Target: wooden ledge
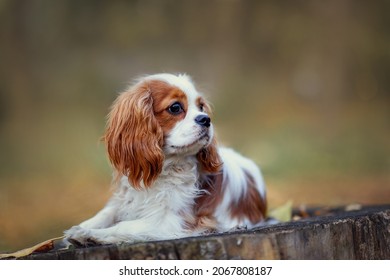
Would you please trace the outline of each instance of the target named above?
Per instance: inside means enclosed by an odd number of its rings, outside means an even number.
[[[74,248],[43,253],[35,253],[23,259],[164,259],[390,259],[390,204],[381,206],[370,206],[354,211],[346,211],[342,208],[324,211],[321,216],[313,216],[296,221],[266,226],[248,231],[239,231],[228,233],[163,241],[146,242],[133,244],[122,244],[98,246],[83,248]]]

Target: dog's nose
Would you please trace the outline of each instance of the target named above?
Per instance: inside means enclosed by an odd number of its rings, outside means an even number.
[[[209,116],[204,114],[200,115],[199,115],[195,118],[195,122],[201,126],[208,127],[210,127],[211,120]]]

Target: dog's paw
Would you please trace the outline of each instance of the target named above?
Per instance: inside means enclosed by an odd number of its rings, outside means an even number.
[[[68,230],[64,231],[65,238],[70,242],[76,245],[81,246],[87,246],[96,245],[98,242],[92,237],[91,230],[80,226],[74,226]]]
[[[80,226],[74,226],[64,232],[66,238],[71,239],[82,239],[90,235],[90,230]]]

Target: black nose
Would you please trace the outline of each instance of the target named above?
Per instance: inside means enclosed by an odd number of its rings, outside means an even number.
[[[200,125],[206,127],[210,127],[211,120],[209,116],[204,114],[200,115],[195,118],[195,122]]]

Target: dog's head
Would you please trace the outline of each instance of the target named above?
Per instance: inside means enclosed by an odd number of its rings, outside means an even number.
[[[127,90],[119,95],[113,105],[109,114],[106,131],[104,136],[110,160],[120,175],[126,175],[133,187],[139,188],[142,182],[145,187],[150,186],[161,173],[164,159],[169,156],[183,157],[188,156],[196,156],[202,172],[211,173],[218,171],[221,165],[221,161],[218,155],[213,127],[210,117],[211,111],[209,105],[196,89],[190,78],[186,75],[158,74],[145,77],[141,79]]]

